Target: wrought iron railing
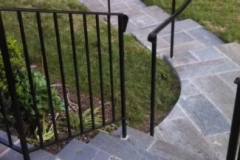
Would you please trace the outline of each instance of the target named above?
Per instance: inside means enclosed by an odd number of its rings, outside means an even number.
[[[227,160],[233,160],[240,159],[240,154],[239,149],[240,151],[239,145],[240,147],[239,140],[240,134],[239,136],[240,130],[240,96],[240,78],[237,78],[235,81],[235,82],[237,85],[237,90],[235,102],[235,105],[233,113],[231,128],[230,136],[229,141],[227,156]]]
[[[151,78],[151,96],[150,115],[150,135],[152,136],[154,135],[155,119],[155,94],[156,68],[157,50],[157,39],[158,33],[162,31],[165,27],[171,23],[171,32],[170,55],[171,59],[173,57],[174,49],[174,39],[175,21],[176,17],[182,13],[190,3],[192,1],[190,0],[185,0],[185,1],[176,11],[176,0],[172,0],[172,15],[162,23],[158,26],[150,33],[148,37],[148,41],[152,43],[152,59]]]
[[[119,13],[110,13],[71,11],[31,9],[0,8],[0,48],[6,75],[8,90],[7,92],[10,96],[11,103],[10,104],[17,129],[15,135],[12,132],[12,128],[8,125],[9,117],[4,97],[0,94],[0,106],[4,124],[4,129],[7,134],[7,140],[0,140],[1,143],[23,154],[25,160],[30,160],[29,153],[45,147],[95,130],[119,121],[122,121],[122,135],[124,138],[127,136],[126,129],[125,88],[124,65],[124,39],[123,35],[126,29],[128,18],[126,15]],[[17,19],[17,28],[19,31],[19,39],[22,46],[30,93],[25,93],[31,95],[32,106],[36,120],[38,142],[33,146],[29,146],[26,135],[25,126],[18,100],[18,96],[15,77],[13,71],[11,57],[7,41],[7,34],[11,33],[11,28],[6,28],[5,24],[6,22],[2,15],[6,12]],[[35,85],[33,74],[32,62],[29,49],[29,40],[26,35],[29,30],[26,29],[26,22],[30,16],[35,18],[31,27],[36,26],[36,30],[37,36],[30,40],[39,42],[36,48],[39,48],[39,53],[41,58],[43,71],[42,71],[46,81],[46,96],[49,101],[49,119],[52,123],[54,141],[46,142],[43,136],[43,128],[39,111]],[[53,102],[51,74],[49,70],[49,60],[47,46],[52,47],[47,42],[47,32],[44,28],[44,16],[50,16],[53,27],[57,54],[55,63],[59,66],[59,79],[62,92],[62,97],[64,105],[64,115],[66,118],[66,136],[59,136],[56,118],[56,113]],[[73,132],[71,128],[68,95],[68,84],[66,76],[64,57],[67,53],[63,53],[62,44],[61,39],[67,37],[61,37],[60,21],[58,17],[67,16],[68,27],[64,29],[69,31],[69,48],[71,48],[71,52],[67,54],[72,57],[73,74],[76,92],[76,102],[78,106],[77,110],[80,123],[78,132]],[[91,55],[97,56],[97,60],[99,72],[99,77],[98,81],[100,90],[101,112],[102,124],[96,125],[95,121],[93,88],[92,83],[93,81],[92,76]],[[80,69],[82,65],[86,65],[87,70],[86,77],[88,84],[88,88],[90,116],[91,124],[90,128],[86,129],[83,122],[83,110],[81,107],[81,88]],[[109,98],[110,104],[111,119],[106,122],[105,111],[105,103],[106,98],[104,88],[103,63],[102,58],[103,54],[102,43],[108,43],[107,53],[103,53],[109,57],[107,62],[109,67],[109,80],[111,92]],[[116,32],[111,29],[110,19],[107,21],[106,28],[102,33],[100,29],[104,22],[100,22],[100,16],[114,16],[118,18],[118,31]],[[80,21],[73,21],[76,16],[80,17],[82,26],[84,40],[82,44],[77,42],[76,32],[80,31],[74,24]],[[113,69],[118,70],[120,82],[119,90],[115,96],[114,84]],[[119,68],[114,68],[113,63],[113,54],[118,56]],[[79,64],[78,59],[78,55],[84,55],[86,63]],[[16,136],[20,139],[20,146],[13,143],[12,136]],[[89,35],[94,31],[96,37],[94,42],[89,42]],[[94,21],[95,25],[94,29],[89,30],[88,25],[89,20]],[[85,46],[85,53],[79,53],[77,46]],[[92,49],[88,43],[95,43],[95,53],[91,53]],[[111,41],[112,36],[118,37],[118,43]],[[117,53],[113,53],[112,45],[117,45]],[[118,103],[120,109],[116,109],[115,101],[118,95]],[[103,34],[107,37],[103,42]],[[116,114],[120,115],[117,118]],[[27,16],[25,14],[32,14]]]

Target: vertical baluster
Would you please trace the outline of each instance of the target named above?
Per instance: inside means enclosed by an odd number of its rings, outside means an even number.
[[[108,47],[109,51],[108,49],[109,55],[109,59],[110,75],[110,82],[111,86],[110,84],[111,90],[111,96],[112,112],[112,121],[115,121],[115,107],[114,96],[115,98],[114,93],[114,89],[113,74],[113,66],[112,62],[113,64],[112,60],[113,62],[112,58],[113,60],[112,51],[112,40],[111,29],[110,14],[108,14],[107,24],[108,36],[108,43],[109,49]]]
[[[171,36],[170,51],[170,57],[173,58],[174,50],[174,39],[175,25],[175,19],[173,19],[171,25]],[[175,9],[176,11],[175,7],[176,9],[176,0],[172,0],[172,15],[175,14]]]
[[[119,46],[119,54],[120,72],[120,81],[121,99],[121,103],[122,125],[122,137],[125,138],[127,137],[126,117],[126,113],[125,96],[125,73],[124,54],[124,39],[123,35],[124,31],[124,26],[123,15],[119,15],[118,18],[118,22]]]
[[[17,96],[16,88],[14,80],[14,77],[11,65],[10,58],[8,50],[6,37],[3,23],[2,19],[2,15],[0,11],[0,46],[2,58],[4,63],[4,67],[6,72],[6,76],[8,85],[9,91],[11,98],[12,104],[14,111],[14,117],[16,121],[17,125],[17,129],[19,136],[21,147],[21,151],[23,154],[23,158],[26,160],[30,160],[28,147],[24,131],[23,122],[21,114],[18,103]]]
[[[71,39],[73,55],[74,68],[75,74],[76,87],[77,93],[77,99],[79,115],[80,125],[80,130],[82,134],[83,132],[84,127],[83,124],[82,112],[81,103],[81,98],[80,89],[79,78],[78,74],[79,74],[78,68],[77,57],[76,52],[74,31],[73,20],[72,14],[69,14],[70,27]]]
[[[102,62],[101,44],[100,30],[99,23],[99,15],[96,15],[96,26],[97,38],[98,54],[99,64],[99,68],[100,84],[101,97],[102,113],[102,124],[104,127],[105,123],[105,107],[104,103],[105,103],[104,99],[104,95],[103,80]]]
[[[156,81],[155,83],[156,79],[156,56],[157,44],[156,46],[157,42],[157,36],[155,36],[155,40],[152,43],[152,59],[151,76],[151,106],[150,110],[151,108],[150,115],[150,135],[153,136],[154,136],[154,130],[155,114],[155,87]]]
[[[240,78],[237,78],[235,81],[236,84],[238,85],[237,90],[235,101],[235,105],[233,115],[232,121],[231,130],[229,141],[227,157],[227,160],[233,160],[235,159],[237,155],[237,151],[239,143],[239,139],[240,123],[240,115],[239,117],[240,111]]]
[[[87,23],[86,14],[83,14],[83,19],[84,29],[85,43],[86,51],[87,67],[88,77],[89,91],[90,101],[91,113],[92,125],[92,129],[96,128],[95,127],[94,116],[93,99],[92,92],[92,87],[91,72],[90,56],[89,53],[90,55],[89,50],[89,43],[88,36]]]
[[[8,122],[8,118],[5,104],[4,103],[2,96],[2,94],[0,91],[0,106],[3,118],[3,122],[5,126],[8,140],[8,144],[11,149],[13,146],[12,138],[11,135],[10,128]]]
[[[19,10],[17,13],[18,17],[18,19],[20,30],[22,42],[24,54],[26,66],[28,74],[28,78],[30,86],[31,93],[33,104],[33,108],[35,112],[36,116],[37,123],[38,129],[38,134],[40,142],[41,143],[39,143],[41,147],[43,146],[43,142],[42,127],[40,121],[40,117],[39,112],[37,106],[36,97],[36,93],[35,91],[33,79],[30,66],[31,65],[29,60],[29,56],[27,44],[26,40],[24,27],[23,24],[22,14]]]
[[[68,135],[70,138],[72,134],[71,131],[71,127],[69,115],[68,105],[67,94],[65,82],[64,68],[63,64],[62,55],[61,43],[60,39],[59,28],[58,22],[57,13],[53,13],[54,23],[55,32],[56,36],[57,48],[59,61],[61,77],[63,93],[63,95],[65,106],[65,113],[67,121]]]
[[[52,98],[50,82],[49,74],[48,70],[48,66],[46,54],[44,40],[42,26],[41,21],[41,17],[40,12],[36,12],[36,16],[38,29],[39,36],[41,48],[42,57],[44,70],[45,75],[46,79],[48,95],[50,111],[51,115],[51,117],[53,125],[55,141],[59,140],[58,139],[58,137],[56,123],[54,111],[54,108]]]

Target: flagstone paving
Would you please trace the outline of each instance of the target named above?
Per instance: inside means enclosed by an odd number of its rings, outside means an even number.
[[[203,155],[204,159],[225,159],[230,127],[234,104],[236,90],[236,86],[233,82],[240,73],[240,45],[237,43],[232,43],[226,44],[216,36],[191,19],[176,21],[174,58],[169,58],[170,34],[170,26],[168,26],[158,35],[158,57],[167,61],[174,69],[179,77],[181,84],[181,94],[177,103],[169,115],[155,128],[156,132],[155,137],[168,142]],[[123,12],[129,16],[129,25],[127,29],[128,33],[135,35],[138,40],[150,50],[151,45],[147,40],[148,34],[158,25],[166,19],[169,15],[159,7],[155,6],[147,6],[138,0],[112,0],[111,12]],[[107,11],[107,0],[80,0],[80,2],[85,4],[91,11]]]

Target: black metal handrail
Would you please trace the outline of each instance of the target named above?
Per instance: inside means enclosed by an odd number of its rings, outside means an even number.
[[[6,106],[0,94],[0,108],[3,119],[5,131],[7,134],[7,140],[2,140],[0,137],[0,142],[18,152],[22,153],[25,160],[30,160],[29,153],[45,147],[95,130],[120,121],[122,122],[122,135],[124,138],[127,136],[126,125],[125,86],[124,59],[124,37],[123,35],[126,30],[128,19],[126,15],[121,13],[99,12],[68,11],[60,10],[27,9],[25,8],[4,8],[0,7],[0,49],[5,69],[8,88],[8,93],[10,94],[11,106],[12,107],[17,128],[18,137],[20,140],[20,147],[13,144],[12,136],[8,122],[8,116],[6,110]],[[4,12],[10,13],[14,16],[16,16],[21,42],[30,91],[33,106],[32,106],[35,113],[39,140],[37,146],[31,147],[28,146],[24,129],[24,124],[19,105],[15,79],[10,58],[9,49],[7,43],[7,35],[5,25],[5,20],[2,13],[6,13]],[[54,137],[54,141],[50,142],[44,142],[43,137],[42,126],[40,121],[33,78],[29,54],[28,42],[25,25],[26,20],[22,17],[26,13],[31,13],[35,19],[36,31],[38,35],[38,39],[40,51],[42,58],[43,68],[44,72],[43,73],[46,81],[47,95],[49,101],[50,117],[53,125]],[[111,16],[116,16],[118,19],[118,32],[116,33],[118,37],[119,69],[120,88],[119,97],[121,110],[118,117],[115,117],[116,113],[114,106],[114,101],[117,97],[113,95],[115,92],[113,86],[113,66],[112,47],[113,43],[111,39],[112,35],[110,20],[107,23],[107,39],[109,46],[108,53],[109,59],[110,77],[109,79],[111,88],[112,110],[112,119],[107,122],[105,116],[104,93],[103,89],[104,85],[103,79],[102,52],[101,46],[102,44],[101,37],[102,33],[100,30],[101,25],[100,20],[100,15]],[[63,137],[59,137],[58,130],[55,118],[55,110],[52,99],[52,92],[50,78],[49,66],[46,43],[46,38],[44,35],[44,28],[43,24],[44,20],[42,14],[52,16],[52,21],[56,45],[57,57],[58,61],[64,107],[64,114],[66,118],[66,125],[67,135]],[[76,89],[79,119],[80,121],[79,132],[73,133],[71,129],[69,110],[68,106],[65,70],[63,60],[62,42],[60,36],[61,34],[59,26],[59,15],[65,14],[68,19],[69,34],[72,53],[73,61],[74,77],[76,84]],[[76,44],[75,32],[76,34],[73,18],[76,15],[82,18],[82,27],[83,32],[86,61],[87,74],[90,108],[91,126],[89,130],[85,128],[83,121],[80,95],[81,95],[79,79],[79,66],[82,65],[77,62],[77,55],[78,57],[76,46],[82,44]],[[100,97],[102,102],[101,106],[102,110],[102,125],[95,125],[95,121],[93,103],[93,90],[91,72],[91,61],[89,44],[88,17],[95,18],[96,48],[98,59]],[[95,32],[92,29],[91,32]]]
[[[240,159],[239,146],[239,141],[240,135],[239,137],[240,129],[240,95],[240,78],[238,78],[235,80],[235,84],[237,84],[237,89],[235,101],[235,105],[233,113],[231,128],[230,136],[229,140],[227,156],[226,160],[231,160]]]
[[[189,4],[190,4],[191,0],[186,0],[175,12],[176,1],[174,0],[172,0],[172,15],[157,27],[148,35],[148,41],[152,43],[152,58],[151,77],[151,100],[150,111],[150,135],[153,136],[154,134],[154,130],[155,114],[155,94],[156,68],[157,50],[157,37],[158,33],[164,29],[168,24],[172,23],[171,28],[171,36],[170,53],[170,57],[173,58],[174,40],[175,21],[175,20],[177,16],[179,16],[186,8]]]

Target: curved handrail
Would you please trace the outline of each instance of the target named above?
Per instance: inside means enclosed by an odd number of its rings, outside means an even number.
[[[156,62],[157,56],[156,58],[157,52],[157,34],[162,30],[170,23],[172,23],[171,34],[170,56],[171,58],[173,57],[174,35],[175,22],[175,18],[184,11],[186,7],[190,4],[191,0],[185,0],[181,7],[180,6],[176,12],[175,10],[176,0],[172,0],[172,15],[157,27],[148,35],[148,42],[149,40],[152,44],[152,58],[151,77],[151,99],[150,110],[151,108],[150,115],[150,135],[153,136],[154,136],[154,130],[155,112],[155,93],[156,75]]]
[[[161,31],[169,24],[179,15],[181,14],[190,3],[193,0],[186,0],[182,5],[182,6],[178,8],[178,10],[167,19],[152,31],[148,36],[148,41],[152,42],[156,42],[156,38],[157,34]]]

